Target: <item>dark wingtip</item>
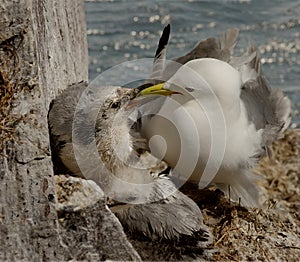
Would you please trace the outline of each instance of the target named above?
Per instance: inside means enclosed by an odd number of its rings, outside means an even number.
[[[155,57],[157,57],[165,47],[168,43],[170,34],[170,24],[168,24],[164,29],[160,39],[159,42],[158,47],[155,54]]]
[[[160,57],[162,51],[166,46],[168,44],[170,33],[170,24],[169,24],[164,27],[166,28],[164,28],[158,44],[158,47],[156,51],[154,60]],[[151,82],[147,82],[135,88],[139,92],[146,88],[155,85]]]

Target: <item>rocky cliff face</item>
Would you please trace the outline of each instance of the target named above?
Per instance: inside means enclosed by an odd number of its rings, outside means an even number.
[[[63,236],[70,236],[58,223],[56,190],[51,157],[47,117],[50,103],[58,93],[72,83],[88,79],[88,62],[85,17],[83,1],[20,1],[1,1],[0,6],[0,112],[0,138],[1,142],[0,167],[0,260],[45,260],[54,261],[65,260],[69,258],[73,247],[66,244],[67,240]],[[111,220],[111,228],[116,232],[122,233],[122,229],[112,223],[118,223],[117,218],[109,218],[104,211],[103,216]],[[104,252],[100,247],[98,253],[112,253],[112,250]],[[78,239],[79,245],[85,245],[84,241]],[[103,210],[109,213],[103,203]],[[94,217],[98,217],[98,209]],[[85,257],[90,257],[87,251]],[[88,217],[93,218],[92,213]]]

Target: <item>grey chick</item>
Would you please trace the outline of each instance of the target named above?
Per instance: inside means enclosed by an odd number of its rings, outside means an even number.
[[[128,115],[132,112],[125,108],[128,102],[136,96],[137,90],[118,87],[99,87],[87,89],[87,83],[82,82],[69,87],[54,100],[49,115],[49,123],[54,150],[68,170],[75,174],[95,180],[112,202],[111,209],[127,229],[132,232],[139,232],[152,239],[163,239],[174,240],[186,237],[195,237],[201,240],[204,246],[212,242],[212,237],[208,228],[204,225],[200,209],[191,199],[177,190],[174,184],[167,176],[168,172],[166,163],[155,158],[147,151],[146,142],[128,119]],[[96,147],[97,155],[92,149]]]

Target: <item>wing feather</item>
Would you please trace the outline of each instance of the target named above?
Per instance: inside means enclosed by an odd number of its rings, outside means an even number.
[[[242,87],[241,94],[241,98],[246,108],[249,120],[254,124],[257,130],[263,129],[262,138],[262,142],[261,146],[264,148],[270,145],[272,142],[281,137],[282,133],[286,130],[290,122],[290,116],[291,106],[290,101],[279,88],[273,89],[270,86],[261,69],[261,65],[257,52],[252,61],[247,65],[245,65],[246,69],[242,70],[242,79],[246,80]],[[253,53],[254,49],[252,46],[248,53]]]
[[[170,34],[170,24],[168,24],[164,29],[159,41],[158,47],[156,51],[153,63],[152,71],[149,78],[151,79],[147,82],[151,82],[153,84],[159,83],[162,78],[162,76],[165,66],[167,47],[168,43]]]

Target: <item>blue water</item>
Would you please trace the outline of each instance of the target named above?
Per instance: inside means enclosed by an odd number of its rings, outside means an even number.
[[[122,62],[142,58],[152,58],[155,52],[160,34],[163,28],[167,23],[171,23],[171,37],[168,50],[168,57],[172,58],[183,54],[191,49],[198,41],[211,36],[219,36],[230,27],[240,28],[240,40],[236,49],[237,54],[246,50],[249,44],[255,44],[259,49],[263,64],[263,70],[272,86],[281,88],[292,101],[294,126],[300,124],[300,1],[262,0],[231,0],[205,1],[187,0],[183,1],[149,0],[132,1],[128,0],[89,0],[85,3],[88,32],[89,58],[89,77],[91,81],[105,70]]]

